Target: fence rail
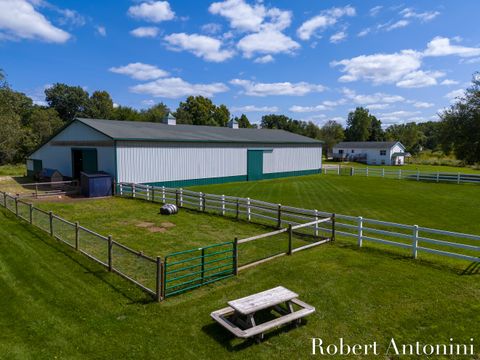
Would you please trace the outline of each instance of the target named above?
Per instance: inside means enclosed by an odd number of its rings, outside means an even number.
[[[480,184],[480,174],[472,174],[448,172],[428,172],[417,170],[405,170],[400,168],[396,169],[373,167],[355,167],[336,165],[324,165],[322,168],[322,174],[330,174],[352,176],[377,177],[417,181],[442,182],[461,184],[469,183]]]
[[[134,284],[144,291],[153,296],[159,301],[162,299],[160,290],[163,263],[160,258],[154,259],[112,240],[112,236],[104,236],[76,223],[71,222],[56,215],[38,208],[22,200],[17,196],[12,196],[0,190],[1,205],[20,218],[48,233],[49,235],[73,248],[89,258]]]
[[[419,253],[427,253],[475,262],[480,262],[480,235],[475,235],[391,222],[339,214],[335,214],[333,221],[335,230],[327,229],[320,225],[331,224],[333,220],[328,220],[333,214],[326,212],[294,207],[247,198],[202,193],[189,190],[124,183],[119,183],[117,187],[117,195],[133,197],[154,201],[165,202],[171,201],[181,207],[191,208],[202,211],[212,211],[225,216],[231,216],[271,226],[279,229],[272,232],[238,240],[238,244],[246,243],[264,238],[270,238],[289,231],[283,225],[292,225],[292,230],[300,234],[318,237],[323,234],[322,242],[334,233],[338,236],[347,239],[356,239],[358,246],[361,247],[368,243],[374,243],[406,249],[410,251],[412,257],[417,258]],[[294,252],[314,246],[314,242],[291,250]],[[268,256],[273,258],[285,255],[281,252]],[[151,193],[160,194],[159,197],[151,197]],[[339,166],[336,171],[341,174]],[[473,175],[464,174],[468,177]],[[444,250],[449,247],[450,251]]]

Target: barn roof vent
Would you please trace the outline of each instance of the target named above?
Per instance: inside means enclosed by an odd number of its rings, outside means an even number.
[[[176,125],[176,119],[170,111],[164,118],[163,121],[164,124],[171,125]]]
[[[227,126],[230,128],[234,129],[238,129],[239,127],[238,122],[236,120],[232,119],[229,122],[228,120]]]

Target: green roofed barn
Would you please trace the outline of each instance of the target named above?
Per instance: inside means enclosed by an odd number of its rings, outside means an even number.
[[[27,169],[32,172],[42,168],[55,168],[67,177],[79,178],[80,171],[103,171],[112,175],[116,181],[154,184],[169,186],[179,186],[265,179],[319,173],[321,168],[322,143],[317,140],[280,130],[238,128],[234,122],[230,122],[228,127],[177,125],[173,116],[169,115],[163,123],[156,123],[87,119],[77,118],[29,156],[27,163]]]

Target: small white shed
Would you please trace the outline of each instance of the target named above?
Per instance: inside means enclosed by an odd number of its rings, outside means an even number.
[[[333,147],[333,158],[337,161],[352,161],[364,163],[371,165],[404,165],[406,156],[407,157],[411,155],[405,150],[405,146],[398,141],[391,141],[389,142],[341,142]]]

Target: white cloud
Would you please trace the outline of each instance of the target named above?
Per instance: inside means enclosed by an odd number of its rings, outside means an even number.
[[[331,66],[342,66],[341,72],[346,73],[338,79],[342,82],[350,82],[360,80],[370,81],[376,84],[390,83],[398,81],[408,74],[420,68],[421,64],[421,54],[412,50],[404,50],[398,53],[386,54],[362,55],[350,59],[346,59],[339,61],[332,61]]]
[[[258,4],[251,6],[242,0],[227,0],[225,1],[212,3],[209,8],[209,12],[213,14],[220,15],[227,18],[230,22],[231,27],[239,30],[248,31],[257,31],[264,20],[265,14],[265,6]]]
[[[325,30],[327,28],[336,24],[341,17],[348,16],[355,16],[356,14],[355,8],[350,6],[346,6],[342,8],[333,8],[323,11],[318,15],[306,21],[299,27],[297,31],[297,35],[300,39],[305,40],[309,40],[316,32]]]
[[[455,80],[450,79],[446,79],[444,80],[439,84],[443,85],[447,85],[445,86],[451,85],[455,85],[459,84],[459,82]]]
[[[100,36],[105,37],[107,36],[106,28],[103,26],[97,26],[96,29],[97,32]]]
[[[371,94],[358,94],[354,91],[347,88],[343,88],[342,91],[345,97],[351,100],[356,104],[365,105],[383,103],[391,104],[392,103],[402,102],[405,101],[405,98],[399,95],[395,95],[383,93],[379,92]]]
[[[142,100],[141,102],[142,104],[147,106],[151,106],[155,105],[155,101],[151,99],[147,99],[149,100]]]
[[[275,30],[280,31],[290,26],[292,14],[290,11],[285,11],[274,7],[269,9],[259,2],[252,6],[247,3],[243,0],[224,0],[226,1],[212,3],[209,8],[210,13],[222,16],[228,19],[232,28],[241,31],[247,31],[258,32],[264,30]]]
[[[461,59],[461,63],[469,64],[473,64],[480,63],[480,57],[475,57],[477,58],[465,59],[467,60]]]
[[[52,8],[55,11],[62,15],[62,16],[59,20],[59,24],[62,25],[70,25],[79,27],[84,26],[86,22],[85,17],[78,13],[77,11],[69,9],[62,9],[57,7],[50,4],[49,4],[48,8]],[[47,3],[42,3],[45,4]]]
[[[273,56],[269,55],[264,55],[266,56],[259,57],[254,60],[255,63],[259,63],[263,64],[273,62],[274,60]]]
[[[378,15],[378,14],[383,7],[384,6],[376,6],[372,8],[369,11],[370,16],[374,16]]]
[[[392,123],[405,122],[405,118],[414,116],[419,114],[421,112],[417,111],[411,111],[399,110],[401,111],[397,111],[385,113],[381,113],[376,117],[379,117],[381,121],[388,124]]]
[[[136,62],[138,63],[131,63],[125,66],[117,67],[113,67],[109,69],[109,71],[119,74],[126,75],[138,80],[150,80],[168,76],[168,72],[165,71],[155,66],[147,64]]]
[[[288,82],[268,83],[257,83],[249,80],[233,79],[230,83],[244,88],[244,94],[251,96],[260,96],[279,95],[302,96],[314,92],[321,92],[325,90],[324,85],[314,84],[304,82],[292,83]]]
[[[452,103],[456,102],[458,99],[463,97],[465,93],[465,90],[463,89],[456,89],[446,94],[445,97],[446,98]]]
[[[233,107],[231,108],[232,112],[241,112],[245,113],[250,112],[259,112],[270,113],[274,113],[279,111],[279,108],[276,106],[263,106],[249,105],[245,105],[247,106]]]
[[[216,23],[208,23],[201,26],[202,33],[203,32],[209,34],[216,34],[220,32],[222,28],[222,27],[220,24]]]
[[[419,102],[413,102],[413,106],[417,108],[430,108],[434,106],[435,104],[427,102],[423,102],[417,101]]]
[[[406,8],[400,12],[401,15],[406,18],[415,18],[420,20],[424,22],[427,22],[432,20],[439,15],[440,15],[440,12],[436,11],[429,11],[421,13],[419,13],[415,12],[412,8]]]
[[[408,26],[411,23],[407,20],[400,20],[390,25],[386,26],[386,30],[389,31]]]
[[[410,73],[405,76],[399,81],[395,84],[399,87],[408,88],[418,88],[430,86],[437,85],[437,79],[441,77],[445,76],[445,73],[438,71],[424,71],[420,70],[416,71]]]
[[[330,37],[330,42],[335,44],[345,40],[347,38],[347,34],[345,31],[341,31],[334,34]]]
[[[130,91],[134,93],[145,94],[155,97],[171,98],[172,99],[180,98],[192,95],[198,95],[207,97],[211,97],[218,93],[220,93],[228,91],[228,87],[222,83],[198,84],[192,84],[187,82],[180,78],[166,78],[164,79],[160,79],[146,83],[137,85],[130,88]]]
[[[378,110],[385,109],[391,106],[389,105],[391,104],[370,104],[369,106],[368,104],[368,109],[371,110]]]
[[[169,45],[172,50],[177,51],[188,51],[192,53],[196,56],[202,58],[207,61],[216,62],[222,62],[234,56],[234,51],[221,49],[222,45],[221,41],[212,37],[197,34],[175,33],[164,37],[164,39]]]
[[[140,38],[149,37],[153,38],[157,36],[160,30],[156,27],[139,27],[129,32],[131,35]]]
[[[362,30],[357,34],[358,37],[362,37],[367,35],[371,32],[371,28],[366,28]]]
[[[427,44],[427,48],[424,52],[424,56],[441,56],[456,55],[462,57],[471,57],[480,55],[480,48],[466,47],[458,45],[452,45],[449,38],[440,37],[436,37]]]
[[[292,112],[299,113],[305,113],[322,111],[327,110],[327,107],[325,105],[309,106],[301,106],[296,105],[292,106],[288,109]]]
[[[147,1],[149,2],[144,2],[138,5],[131,6],[128,10],[129,15],[134,18],[157,23],[164,21],[171,20],[175,17],[175,13],[171,9],[170,4],[166,1]]]
[[[247,35],[240,40],[237,45],[238,49],[243,52],[243,55],[247,58],[251,58],[255,53],[264,54],[291,53],[300,47],[300,45],[292,39],[281,32],[276,30],[265,30],[260,32]]]
[[[0,38],[12,40],[19,39],[26,39],[39,40],[56,43],[64,43],[72,36],[67,32],[54,26],[47,18],[37,11],[31,3],[25,0],[4,0],[0,2]]]

